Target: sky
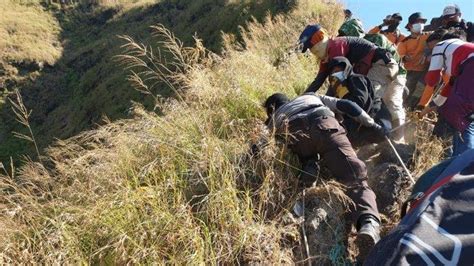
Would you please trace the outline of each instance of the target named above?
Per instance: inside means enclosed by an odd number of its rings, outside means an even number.
[[[365,31],[377,25],[381,24],[386,15],[398,12],[402,15],[403,19],[399,27],[402,32],[406,33],[405,25],[408,23],[408,18],[412,13],[421,12],[424,17],[428,19],[428,24],[432,17],[440,17],[445,6],[453,3],[458,5],[461,9],[462,17],[467,21],[474,21],[474,0],[340,0],[346,7],[352,11],[353,16],[362,20]]]

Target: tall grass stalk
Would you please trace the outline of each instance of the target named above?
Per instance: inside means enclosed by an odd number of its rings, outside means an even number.
[[[15,99],[8,98],[12,106],[12,110],[16,116],[16,120],[26,128],[27,128],[29,134],[28,135],[21,133],[17,132],[13,132],[14,136],[20,139],[26,140],[32,143],[34,146],[38,159],[41,160],[41,155],[29,120],[32,112],[32,110],[28,110],[24,104],[20,91],[17,88],[15,91]]]

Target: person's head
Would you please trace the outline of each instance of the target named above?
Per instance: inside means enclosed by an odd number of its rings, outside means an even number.
[[[443,37],[450,31],[443,29],[439,29],[435,31],[427,38],[426,43],[428,49],[431,50],[435,47],[437,43],[443,40]]]
[[[465,41],[466,41],[466,33],[462,29],[458,29],[453,28],[449,29],[447,33],[441,38],[441,41],[452,39],[459,39]]]
[[[389,32],[393,32],[397,30],[398,27],[403,19],[401,15],[399,13],[395,13],[391,15],[389,15],[384,19],[384,23],[389,26],[388,27],[387,31]]]
[[[289,99],[285,94],[281,93],[276,93],[267,98],[263,105],[266,111],[268,118],[269,118],[273,115],[275,111],[283,105],[289,102]]]
[[[344,13],[345,17],[346,20],[351,18],[352,17],[352,13],[351,10],[348,9],[344,9]]]
[[[444,26],[448,26],[451,24],[460,23],[462,14],[458,5],[453,4],[447,6],[443,9],[443,13],[441,17],[442,19],[442,23]]]
[[[425,23],[426,23],[427,19],[423,17],[423,16],[420,12],[416,12],[416,13],[411,14],[409,18],[409,21],[405,28],[411,32],[413,34],[419,34],[423,31]]]
[[[328,63],[328,70],[330,74],[330,78],[329,78],[331,85],[335,85],[334,84],[343,82],[349,76],[352,71],[352,67],[348,59],[344,57],[339,56],[331,59]]]
[[[301,34],[299,38],[299,44],[302,48],[303,53],[309,49],[312,53],[320,59],[323,60],[327,57],[327,49],[329,38],[329,36],[323,28],[318,24],[308,25]]]

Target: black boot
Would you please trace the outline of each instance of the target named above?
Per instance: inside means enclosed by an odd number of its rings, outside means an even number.
[[[378,219],[372,215],[364,215],[359,218],[358,225],[358,233],[356,241],[356,244],[359,250],[359,254],[358,259],[363,262],[368,255],[371,250],[380,239],[380,223]]]

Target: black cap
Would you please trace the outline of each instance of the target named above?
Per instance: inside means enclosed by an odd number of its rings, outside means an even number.
[[[421,12],[417,12],[415,13],[414,13],[409,16],[409,19],[408,24],[404,27],[408,30],[410,30],[409,24],[410,25],[412,25],[416,23],[416,22],[421,20],[424,23],[428,22],[427,21],[427,19],[423,17],[422,13]]]
[[[400,13],[395,13],[390,16],[394,19],[397,19],[401,21],[403,20],[403,19]]]
[[[353,16],[352,15],[352,14],[351,10],[347,9],[344,9],[344,12],[347,17]]]
[[[422,20],[424,24],[425,22],[426,24],[427,19],[423,17],[422,13],[421,12],[417,12],[412,14],[409,16],[409,23],[411,24],[415,24],[416,22],[417,21]]]

